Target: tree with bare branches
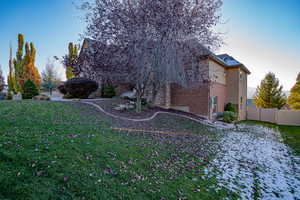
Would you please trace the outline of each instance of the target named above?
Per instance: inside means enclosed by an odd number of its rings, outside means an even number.
[[[42,75],[43,87],[47,88],[49,91],[50,95],[52,95],[52,89],[56,87],[61,81],[61,80],[56,70],[53,60],[49,59],[48,59],[47,63],[43,72],[42,71]]]
[[[94,3],[85,2],[80,7],[87,11],[86,17],[86,21],[88,25],[84,36],[96,41],[93,52],[94,62],[90,63],[91,73],[98,73],[102,76],[109,77],[117,81],[129,82],[135,85],[137,100],[136,108],[138,112],[140,111],[141,99],[147,90],[152,90],[153,97],[161,87],[171,83],[177,83],[183,86],[188,87],[192,85],[200,84],[208,79],[208,74],[207,70],[203,71],[199,65],[199,58],[203,55],[207,55],[210,48],[218,47],[221,41],[220,34],[216,33],[213,28],[216,26],[220,19],[219,9],[222,4],[221,0],[163,0],[157,1],[135,0],[95,0]],[[82,71],[81,66],[76,66],[75,71]]]

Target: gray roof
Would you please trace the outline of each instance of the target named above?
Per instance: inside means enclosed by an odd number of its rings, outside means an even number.
[[[246,73],[250,74],[251,73],[245,65],[238,61],[234,58],[231,56],[227,54],[221,54],[219,55],[212,55],[211,57],[217,61],[220,62],[227,68],[241,67],[241,69],[243,69]]]

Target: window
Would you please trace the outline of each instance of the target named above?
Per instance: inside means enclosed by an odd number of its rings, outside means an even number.
[[[243,97],[240,97],[240,108],[242,111],[243,107]]]
[[[218,98],[219,97],[215,96],[211,98],[211,102],[212,110],[213,113],[217,113],[218,111]]]
[[[240,79],[242,82],[243,78],[243,72],[240,71]]]

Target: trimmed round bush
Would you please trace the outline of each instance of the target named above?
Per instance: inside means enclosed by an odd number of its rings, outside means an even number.
[[[231,103],[229,103],[225,105],[224,111],[228,111],[236,113],[236,109],[234,105]]]
[[[64,85],[64,87],[67,92],[67,94],[73,98],[79,98],[81,99],[88,98],[91,93],[96,91],[98,88],[98,84],[96,81],[86,78],[71,78],[73,79],[69,79]]]
[[[102,89],[102,97],[105,98],[111,98],[115,96],[116,95],[115,88],[111,86],[104,86]]]
[[[35,96],[39,95],[39,91],[37,87],[36,86],[33,81],[29,80],[27,80],[24,85],[23,88],[22,99],[31,99]]]
[[[58,86],[58,88],[59,92],[65,95],[67,94],[67,92],[64,85],[62,85]]]
[[[8,100],[12,100],[13,99],[13,95],[12,92],[9,91],[7,94],[5,99]]]
[[[224,114],[223,121],[227,123],[231,123],[236,120],[237,120],[237,114],[234,112],[229,111],[225,111]]]

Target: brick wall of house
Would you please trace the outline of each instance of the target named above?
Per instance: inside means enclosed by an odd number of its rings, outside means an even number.
[[[199,67],[199,71],[201,80],[199,81],[205,82],[200,85],[200,86],[192,88],[184,88],[177,84],[171,84],[170,89],[170,98],[168,98],[170,101],[170,107],[176,109],[178,109],[190,112],[195,114],[204,116],[208,116],[209,112],[209,86],[208,82],[209,78],[209,63],[207,58],[203,58],[198,63]]]
[[[167,108],[166,95],[166,87],[162,87],[158,92],[155,99],[155,105],[158,106],[165,108]],[[149,95],[151,95],[150,93]]]
[[[207,84],[200,86],[202,87],[194,88],[184,88],[176,84],[172,84],[171,87],[171,105],[174,106],[186,106],[189,108],[189,112],[200,115],[206,116],[208,115],[209,107],[209,85]]]

